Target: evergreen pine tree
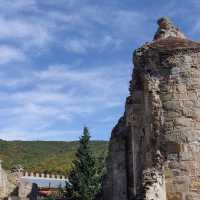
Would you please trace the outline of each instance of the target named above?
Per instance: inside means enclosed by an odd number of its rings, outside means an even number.
[[[66,199],[69,200],[94,200],[95,195],[99,192],[100,186],[100,182],[101,178],[98,172],[99,171],[97,165],[95,158],[92,153],[89,146],[90,140],[90,135],[87,127],[84,127],[83,134],[80,138],[79,143],[79,147],[76,154],[76,159],[74,160],[72,169],[69,175],[69,183],[67,183],[66,190]]]

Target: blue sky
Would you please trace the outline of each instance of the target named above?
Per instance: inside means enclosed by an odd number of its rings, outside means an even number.
[[[162,16],[169,16],[181,29],[189,37],[196,40],[200,40],[200,2],[196,0],[186,0],[182,1],[174,0],[139,0],[32,0],[0,0],[0,138],[10,140],[77,140],[82,132],[82,128],[85,124],[90,128],[92,139],[109,139],[112,128],[123,113],[125,100],[128,93],[128,83],[131,78],[132,64],[132,54],[133,50],[152,38],[157,27],[156,20]]]

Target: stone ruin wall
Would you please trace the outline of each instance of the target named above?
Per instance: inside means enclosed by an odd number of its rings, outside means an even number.
[[[180,32],[173,26],[173,38],[170,37],[170,27],[160,27],[156,33],[159,40],[148,43],[135,51],[133,60],[134,64],[134,68],[132,80],[130,83],[130,95],[126,101],[125,111],[124,115],[113,130],[109,147],[109,156],[107,160],[107,175],[105,178],[103,186],[103,200],[200,200],[200,44],[185,39],[184,35],[178,34],[174,36],[174,30]],[[159,29],[165,29],[167,36],[162,32],[159,39]]]
[[[133,192],[132,196],[139,195],[140,196],[144,195],[144,198],[149,200],[153,199],[166,200],[179,200],[200,199],[200,112],[200,52],[185,51],[164,53],[151,50],[144,55],[146,59],[138,57],[136,51],[135,64],[135,74],[137,74],[131,86],[131,97],[129,101],[125,115],[127,126],[131,126],[132,147],[133,151],[130,155],[135,157],[133,159],[133,187],[129,190]],[[141,71],[142,63],[145,69]],[[141,177],[143,181],[141,186]]]
[[[2,199],[8,195],[8,180],[6,172],[2,169],[1,162],[0,160],[0,199]]]

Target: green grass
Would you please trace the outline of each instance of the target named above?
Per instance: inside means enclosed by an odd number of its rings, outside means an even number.
[[[6,170],[10,170],[13,166],[17,164],[21,164],[25,169],[25,170],[30,171],[44,173],[52,173],[67,174],[71,168],[72,162],[75,157],[75,153],[78,147],[78,142],[68,142],[46,141],[6,141],[0,140],[0,159],[3,160],[3,166]],[[105,158],[107,153],[107,149],[108,143],[105,141],[91,141],[91,148],[97,158]]]

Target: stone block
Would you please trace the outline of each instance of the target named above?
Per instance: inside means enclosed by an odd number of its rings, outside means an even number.
[[[192,152],[181,152],[180,155],[180,160],[185,161],[192,161],[194,159],[193,156]]]
[[[198,179],[192,179],[190,186],[190,191],[193,192],[198,193],[200,196],[200,180]]]
[[[174,125],[176,126],[180,126],[191,127],[193,124],[193,120],[189,118],[183,117],[178,117],[180,118],[176,118],[174,122],[175,122]]]
[[[184,200],[183,197],[184,196],[180,193],[172,193],[168,192],[167,195],[167,200]]]
[[[178,101],[168,101],[164,103],[163,104],[163,108],[167,110],[168,111],[177,111],[181,110],[181,103]]]
[[[188,194],[187,194],[185,198],[185,200],[200,200],[200,195],[192,193]]]

